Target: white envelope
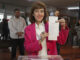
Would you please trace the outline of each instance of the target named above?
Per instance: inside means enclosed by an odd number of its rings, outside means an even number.
[[[58,17],[54,16],[49,16],[49,33],[48,40],[57,40],[57,38],[59,35],[59,23],[56,23],[56,22],[58,19]]]

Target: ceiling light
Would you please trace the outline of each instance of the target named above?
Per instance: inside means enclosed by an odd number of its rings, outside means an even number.
[[[66,9],[71,10],[78,10],[80,8],[77,6],[75,7],[69,7]]]

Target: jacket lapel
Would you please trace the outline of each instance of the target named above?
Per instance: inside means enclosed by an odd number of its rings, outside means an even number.
[[[36,33],[35,23],[33,23],[31,29],[32,27],[32,36],[33,36],[35,37],[31,37],[36,40],[37,40]],[[48,23],[45,23],[45,32],[48,32]]]
[[[32,28],[32,38],[36,40],[37,40],[36,35],[35,23],[34,22],[31,28]],[[33,38],[33,36],[34,36],[34,37]]]
[[[48,23],[45,23],[45,32],[48,32]]]

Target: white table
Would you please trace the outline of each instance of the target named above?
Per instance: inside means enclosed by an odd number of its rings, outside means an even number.
[[[18,60],[63,60],[63,58],[59,55],[54,55],[42,56],[33,56],[29,55],[31,56],[20,56],[19,55]]]

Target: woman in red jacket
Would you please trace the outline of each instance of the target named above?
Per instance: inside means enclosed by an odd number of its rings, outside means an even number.
[[[64,42],[66,42],[69,30],[65,23],[65,20],[63,19],[58,20],[59,23],[61,23],[61,29],[59,33],[59,36],[57,37],[57,41],[53,40],[53,41],[48,40],[48,30],[49,26],[48,28],[48,22],[46,20],[47,15],[46,10],[45,4],[40,2],[38,2],[34,4],[31,10],[30,20],[32,24],[26,27],[25,30],[25,39],[24,46],[26,51],[28,55],[38,55],[42,56],[51,55],[57,55],[57,51],[56,42],[57,42],[62,45],[66,43]]]

